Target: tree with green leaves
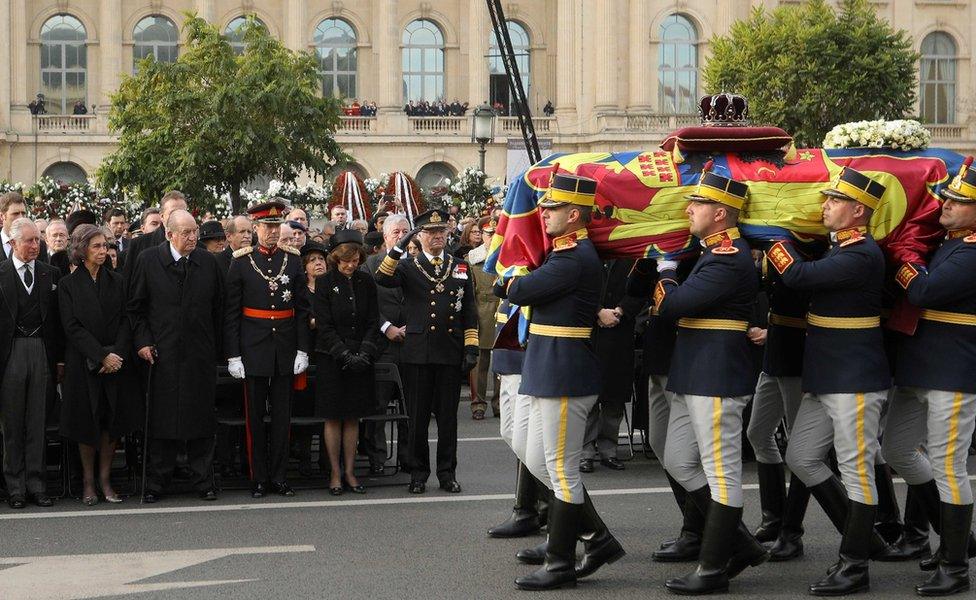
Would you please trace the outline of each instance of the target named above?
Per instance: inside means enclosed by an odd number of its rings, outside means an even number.
[[[113,97],[109,124],[120,136],[118,149],[104,160],[97,174],[103,187],[131,188],[146,202],[156,201],[166,189],[180,189],[200,206],[207,206],[207,200],[229,193],[235,213],[241,209],[241,185],[259,175],[292,182],[300,172],[323,176],[334,163],[348,160],[333,137],[340,122],[341,106],[337,99],[320,97],[315,57],[309,52],[296,53],[286,48],[252,17],[244,27],[245,50],[237,56],[226,37],[213,25],[189,12],[184,26],[185,48],[175,63],[156,62],[150,57],[141,62],[135,75],[126,77]]]
[[[827,132],[836,124],[860,120],[903,118],[914,110],[917,88],[917,55],[907,32],[895,29],[886,21],[878,17],[867,0],[842,0],[836,10],[824,0],[808,0],[802,5],[786,5],[768,11],[758,6],[748,19],[734,23],[728,36],[715,36],[710,43],[710,56],[704,69],[705,88],[711,93],[726,91],[742,94],[748,99],[752,122],[780,126],[794,137],[798,146],[819,146]]]

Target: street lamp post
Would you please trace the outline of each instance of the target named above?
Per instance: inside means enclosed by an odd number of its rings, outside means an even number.
[[[474,109],[473,113],[472,128],[472,141],[479,143],[479,163],[481,172],[485,173],[486,149],[486,145],[493,140],[496,114],[494,110],[487,104],[482,104]]]

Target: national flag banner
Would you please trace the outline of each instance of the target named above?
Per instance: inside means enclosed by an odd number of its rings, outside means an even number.
[[[685,257],[698,251],[696,243],[688,230],[685,196],[695,190],[705,160],[713,159],[713,172],[749,184],[749,196],[740,218],[740,231],[752,243],[763,246],[774,240],[790,238],[800,242],[823,240],[827,233],[821,221],[822,190],[831,186],[844,166],[850,166],[883,183],[887,189],[868,227],[892,263],[919,262],[936,247],[943,233],[938,221],[940,205],[938,193],[960,169],[964,157],[949,150],[933,148],[908,152],[882,149],[799,149],[786,160],[782,153],[691,155],[683,163],[675,163],[672,153],[662,150],[643,152],[554,154],[530,168],[510,185],[496,233],[492,239],[484,270],[503,276],[522,275],[541,264],[550,246],[537,204],[555,171],[590,177],[598,182],[593,219],[589,226],[589,236],[603,258]]]

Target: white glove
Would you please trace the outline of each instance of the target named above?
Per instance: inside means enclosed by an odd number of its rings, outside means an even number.
[[[228,371],[231,376],[236,379],[243,379],[245,376],[245,372],[243,363],[241,357],[235,357],[228,359]]]
[[[656,262],[657,262],[657,271],[660,273],[667,270],[676,270],[678,266],[678,262],[673,260],[669,260],[661,258],[658,258]]]
[[[309,365],[309,361],[308,354],[303,351],[297,351],[294,366],[294,374],[296,375],[300,374],[306,370]]]

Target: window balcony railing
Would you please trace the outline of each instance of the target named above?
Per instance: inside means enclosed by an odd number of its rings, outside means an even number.
[[[645,132],[651,132],[670,131],[684,127],[690,126],[699,125],[700,121],[698,115],[694,114],[629,114],[626,118],[626,130],[630,131]]]
[[[408,117],[409,127],[409,131],[413,133],[447,135],[470,135],[471,125],[468,117],[441,117]]]
[[[519,124],[518,117],[499,117],[498,120],[499,129],[503,135],[521,136],[521,131]],[[549,133],[554,130],[554,125],[555,119],[550,117],[533,117],[533,125],[537,133]]]
[[[931,132],[933,140],[961,140],[965,137],[966,129],[963,125],[938,124],[925,124],[924,126]]]
[[[85,114],[87,115],[33,115],[33,120],[35,131],[49,133],[63,133],[68,134],[78,132],[87,132],[94,131],[97,115]]]
[[[337,132],[341,134],[346,133],[372,133],[376,132],[376,117],[349,116],[340,116],[340,125]]]

